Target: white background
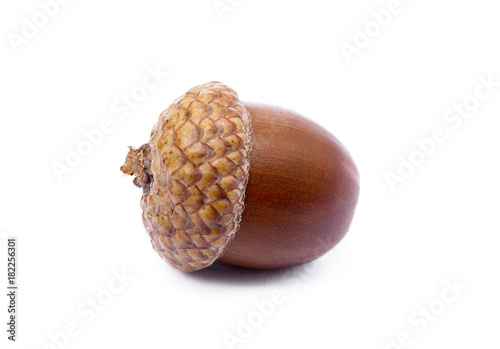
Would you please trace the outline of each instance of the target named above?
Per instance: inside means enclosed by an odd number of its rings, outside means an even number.
[[[384,28],[373,24],[372,11],[388,10],[388,0],[366,1],[235,1],[221,19],[210,0],[184,1],[70,1],[59,6],[44,25],[41,5],[35,0],[1,2],[0,19],[2,33],[0,74],[1,211],[1,288],[6,284],[6,236],[17,236],[19,248],[18,343],[6,341],[7,298],[0,297],[1,348],[56,348],[49,335],[56,335],[62,348],[227,348],[225,337],[236,338],[241,321],[260,320],[255,301],[268,304],[273,290],[282,294],[280,303],[234,348],[385,348],[397,349],[400,332],[407,348],[498,348],[500,344],[499,215],[500,89],[499,85],[462,123],[443,119],[446,110],[465,101],[473,103],[480,77],[500,81],[499,5],[491,0],[457,1],[403,0]],[[119,170],[130,144],[137,147],[146,142],[160,112],[190,87],[213,80],[221,81],[235,89],[243,100],[282,105],[308,116],[335,134],[350,150],[361,173],[361,194],[357,213],[347,237],[327,255],[306,266],[283,271],[252,271],[218,265],[190,275],[169,267],[153,251],[141,221],[140,192]],[[59,180],[52,166],[65,163],[68,152],[86,139],[82,132],[98,128],[103,119],[110,119],[112,130]],[[116,111],[121,95],[139,90],[149,68],[170,72],[126,117]],[[132,277],[92,319],[89,300],[97,296],[106,301],[108,284],[123,270]],[[421,164],[392,190],[385,177],[388,171],[397,175],[400,162],[413,154]],[[431,137],[436,128],[443,130],[447,139],[422,160],[415,142]],[[359,44],[366,25],[371,35],[363,48],[347,58],[340,46]],[[39,27],[19,44],[12,41],[21,37],[35,15]],[[456,282],[466,288],[452,298],[446,282]],[[437,315],[427,321],[417,312],[430,306]],[[60,333],[73,324],[77,334],[67,340]]]

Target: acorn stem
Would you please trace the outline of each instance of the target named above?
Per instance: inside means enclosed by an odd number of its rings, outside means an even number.
[[[124,165],[121,166],[120,169],[125,175],[131,175],[135,176],[133,183],[140,188],[144,188],[150,184],[152,177],[150,170],[151,161],[150,156],[150,149],[149,144],[144,144],[138,149],[132,148],[134,147],[129,147],[129,151],[126,157]]]

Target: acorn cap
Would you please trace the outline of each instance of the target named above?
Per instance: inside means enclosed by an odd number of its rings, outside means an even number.
[[[152,131],[149,143],[136,150],[131,148],[122,172],[136,175],[134,183],[144,189],[141,201],[144,225],[149,233],[153,247],[171,266],[184,271],[199,270],[210,265],[222,254],[238,230],[244,205],[244,195],[249,176],[251,140],[251,127],[249,114],[233,90],[219,82],[210,82],[191,89],[164,111]]]

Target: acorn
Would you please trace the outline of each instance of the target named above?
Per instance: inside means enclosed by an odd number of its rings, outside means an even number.
[[[220,82],[210,82],[190,89],[161,114],[151,133],[149,142],[136,149],[131,147],[121,170],[124,174],[135,176],[133,183],[143,189],[141,201],[143,222],[156,252],[173,267],[188,272],[205,268],[217,261],[248,268],[271,269],[295,266],[314,260],[332,248],[344,237],[352,221],[359,194],[359,177],[357,169],[349,153],[336,137],[315,123],[296,113],[282,108],[241,102],[235,91]]]

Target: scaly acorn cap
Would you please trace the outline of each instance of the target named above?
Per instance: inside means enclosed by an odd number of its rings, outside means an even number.
[[[238,230],[244,205],[244,195],[249,176],[251,141],[251,126],[249,114],[234,90],[219,82],[210,82],[191,89],[164,111],[152,131],[149,143],[136,150],[131,148],[121,169],[126,175],[135,175],[134,184],[144,189],[141,203],[144,224],[150,236],[153,247],[171,266],[184,271],[195,271],[211,265],[224,251]]]

